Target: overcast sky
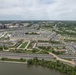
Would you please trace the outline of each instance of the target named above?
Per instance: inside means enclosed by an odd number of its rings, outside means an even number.
[[[0,0],[0,20],[76,20],[76,0]]]

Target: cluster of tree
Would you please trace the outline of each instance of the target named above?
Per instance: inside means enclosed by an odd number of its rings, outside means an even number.
[[[48,50],[52,47],[48,46],[48,47],[43,46],[39,46],[39,48],[44,50]]]
[[[32,51],[32,53],[36,53],[38,51],[35,47]]]
[[[57,24],[57,27],[64,27],[71,28],[76,26],[76,21],[63,21],[59,23],[60,22],[55,23]]]
[[[4,50],[3,49],[2,45],[1,47],[0,45],[0,51]]]
[[[50,41],[42,40],[38,40],[38,42],[48,42]]]
[[[76,75],[76,67],[74,67],[64,64],[59,61],[54,62],[56,61],[47,61],[43,59],[42,60],[38,60],[38,58],[36,57],[33,59],[31,59],[27,60],[28,65],[38,65],[50,68],[51,69],[52,68],[64,73],[71,75]]]
[[[64,30],[58,31],[57,31],[53,29],[53,31],[54,31],[59,34],[63,35],[63,34],[75,36],[76,34],[76,33],[68,32]]]
[[[57,55],[60,55],[65,53],[65,51],[59,51],[51,50],[51,52]]]
[[[2,51],[4,49],[8,49],[8,46],[7,46],[3,45],[5,46],[0,46],[0,51]]]
[[[16,49],[11,50],[11,52],[18,53],[25,53],[26,51],[27,50],[18,49],[14,48]]]
[[[60,42],[58,41],[54,41],[50,40],[50,43],[56,44],[60,44]]]
[[[76,42],[76,40],[74,39],[64,39],[65,42]]]

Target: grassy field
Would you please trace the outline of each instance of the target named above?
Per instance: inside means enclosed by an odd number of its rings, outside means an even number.
[[[48,51],[44,50],[40,50],[42,51],[38,52],[38,54],[48,54]]]
[[[20,47],[21,48],[25,48],[28,42],[24,42]]]
[[[13,47],[13,48],[17,48],[23,41],[24,40],[21,40],[17,41],[17,42]]]

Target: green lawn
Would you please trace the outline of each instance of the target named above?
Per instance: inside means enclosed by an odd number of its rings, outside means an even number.
[[[21,48],[25,48],[28,42],[24,42],[20,47]]]

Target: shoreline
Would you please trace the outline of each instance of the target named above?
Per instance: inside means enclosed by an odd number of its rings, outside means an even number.
[[[16,64],[14,63],[23,64],[27,64],[27,62],[23,62],[11,61],[1,61],[0,59],[0,63],[11,63]]]

